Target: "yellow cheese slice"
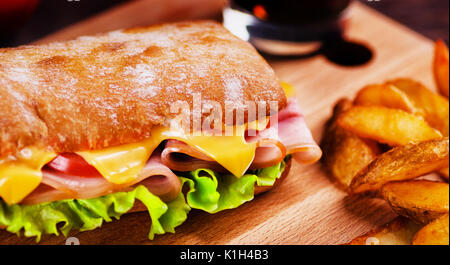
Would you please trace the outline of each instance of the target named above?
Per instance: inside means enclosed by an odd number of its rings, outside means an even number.
[[[24,148],[14,159],[10,159],[6,161],[0,161],[0,196],[7,204],[15,204],[20,202],[38,186],[42,179],[42,175],[41,171],[42,167],[56,157],[56,153],[49,152],[35,148]]]
[[[97,169],[107,181],[116,184],[123,184],[131,182],[139,175],[152,153],[163,140],[174,139],[182,141],[196,148],[213,159],[237,177],[244,175],[254,159],[256,147],[256,143],[246,143],[245,138],[245,132],[248,127],[254,130],[263,130],[267,126],[269,118],[262,121],[257,121],[244,125],[235,127],[232,136],[199,135],[201,136],[187,134],[179,130],[170,129],[165,127],[154,127],[150,139],[136,143],[128,144],[96,151],[76,152],[81,156],[91,165]],[[41,168],[56,157],[55,153],[48,152],[34,148],[27,148],[14,160],[0,161],[0,196],[9,204],[19,203],[41,183],[42,177]]]
[[[242,177],[254,159],[256,147],[256,143],[247,143],[245,140],[244,127],[238,128],[232,136],[217,136],[213,135],[209,136],[198,136],[186,134],[181,131],[168,129],[163,127],[157,127],[152,132],[152,138],[160,142],[167,139],[176,139],[196,148],[213,159],[237,177]]]
[[[262,121],[255,121],[245,125],[235,127],[232,136],[220,135],[222,136],[206,135],[199,136],[187,134],[180,130],[159,126],[152,129],[151,138],[141,142],[119,146],[97,151],[78,152],[77,154],[83,157],[88,163],[94,167],[110,182],[116,184],[124,184],[133,181],[142,170],[150,156],[162,141],[169,139],[175,139],[183,142],[196,148],[216,161],[234,175],[240,177],[246,172],[254,159],[256,147],[256,143],[247,143],[245,140],[245,132],[247,128],[251,128],[255,130],[263,130],[267,125],[270,119],[265,119]]]
[[[158,145],[159,144],[153,145],[153,140],[146,140],[141,142],[123,145],[119,146],[96,151],[77,152],[77,154],[83,157],[87,162],[98,170],[107,181],[116,184],[124,184],[132,181],[137,177],[144,167],[151,154]]]
[[[284,82],[281,82],[281,85],[285,93],[286,97],[287,98],[294,97],[296,93],[296,91],[294,87],[288,83]]]

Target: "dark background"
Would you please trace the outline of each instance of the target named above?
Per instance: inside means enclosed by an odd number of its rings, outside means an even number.
[[[71,2],[67,0],[42,0],[36,11],[28,22],[13,33],[7,36],[3,34],[0,40],[0,46],[15,46],[31,42],[64,27],[95,14],[105,9],[127,0],[81,0],[78,2]],[[449,40],[449,0],[359,0],[362,2],[393,18],[428,37],[432,39],[443,38],[448,44]]]
[[[443,39],[449,44],[449,0],[382,0],[375,2],[369,2],[366,0],[361,0],[361,1],[403,24],[432,39]]]

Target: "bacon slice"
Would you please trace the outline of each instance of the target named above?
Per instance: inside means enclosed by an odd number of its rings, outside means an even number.
[[[161,161],[161,155],[159,151],[155,151],[138,177],[131,183],[124,185],[116,185],[109,182],[102,177],[87,177],[68,175],[58,171],[46,168],[43,169],[43,177],[41,185],[22,202],[25,204],[35,204],[73,198],[82,199],[95,198],[115,192],[131,190],[137,184],[146,186],[151,192],[165,201],[170,201],[178,195],[181,189],[181,185],[177,176],[166,166]]]
[[[275,165],[281,162],[287,154],[293,154],[294,159],[301,163],[313,163],[320,159],[322,152],[320,148],[315,142],[307,125],[296,100],[290,99],[286,108],[282,110],[275,116],[270,119],[277,122],[270,125],[264,130],[256,132],[257,135],[245,138],[249,142],[257,142],[257,147],[254,159],[249,169],[256,169],[268,167]],[[177,171],[191,171],[200,168],[209,168],[221,172],[227,172],[224,168],[211,158],[188,144],[175,140],[169,140],[166,145],[162,153],[162,162],[170,168]]]

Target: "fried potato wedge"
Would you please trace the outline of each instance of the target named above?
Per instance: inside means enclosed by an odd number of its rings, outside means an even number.
[[[390,108],[400,109],[410,113],[415,113],[416,110],[413,104],[405,93],[394,86],[389,84],[377,84],[375,85],[370,85],[365,87],[359,91],[354,101],[355,105],[368,106],[382,106]]]
[[[442,134],[428,125],[424,120],[419,117],[401,110],[375,106],[368,107],[364,106],[354,106],[340,116],[338,120],[338,124],[345,129],[361,137],[371,139],[394,146],[399,146],[411,143],[415,143],[433,139],[438,139],[442,137]]]
[[[402,217],[398,217],[389,223],[364,235],[354,239],[347,245],[410,245],[415,235],[420,228],[420,226],[412,221]]]
[[[388,81],[387,83],[395,86],[406,94],[418,111],[417,113],[423,116],[425,120],[432,127],[440,131],[445,136],[449,136],[449,103],[448,99],[431,91],[427,87],[420,83],[410,79],[398,79],[396,80]]]
[[[448,183],[449,179],[449,167],[448,167],[446,168],[445,168],[439,171],[439,173],[443,179],[444,178]]]
[[[411,179],[448,167],[449,163],[449,137],[441,139],[425,141],[417,144],[410,144],[394,148],[380,155],[366,167],[359,172],[353,179],[350,187],[351,193],[362,193],[372,191],[378,191],[385,184],[392,181],[398,181]]]
[[[442,95],[449,97],[449,50],[447,46],[444,41],[438,40],[435,44],[435,52],[433,68],[436,83]]]
[[[358,172],[373,160],[381,152],[378,145],[375,141],[360,138],[354,134],[343,129],[336,122],[339,116],[347,110],[352,107],[352,103],[347,99],[343,99],[338,102],[334,108],[333,116],[327,124],[321,146],[324,152],[323,163],[342,189],[347,189],[356,173]]]
[[[440,182],[436,182],[424,180],[418,180],[414,181],[405,181],[388,183],[382,187],[382,196],[390,205],[397,214],[407,217],[419,223],[427,224],[445,214],[449,214],[449,184]]]
[[[449,214],[447,214],[435,220],[418,231],[413,240],[412,245],[449,245]]]

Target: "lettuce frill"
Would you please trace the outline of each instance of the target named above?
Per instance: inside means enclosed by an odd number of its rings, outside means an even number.
[[[82,231],[92,230],[98,228],[105,222],[110,222],[131,210],[137,199],[147,207],[151,220],[149,239],[153,239],[155,235],[160,235],[168,232],[175,233],[175,228],[183,223],[187,218],[190,209],[197,209],[212,213],[235,208],[253,199],[255,184],[259,186],[272,186],[281,175],[285,168],[285,163],[283,162],[275,166],[250,172],[240,178],[225,174],[221,174],[207,169],[199,169],[179,177],[184,190],[173,201],[166,203],[150,192],[142,185],[129,192],[120,192],[93,199],[79,199],[65,200],[35,205],[8,205],[0,199],[0,227],[6,227],[7,231],[20,235],[22,231],[26,237],[35,237],[38,242],[43,234],[63,235],[67,236],[70,230],[75,229]]]

